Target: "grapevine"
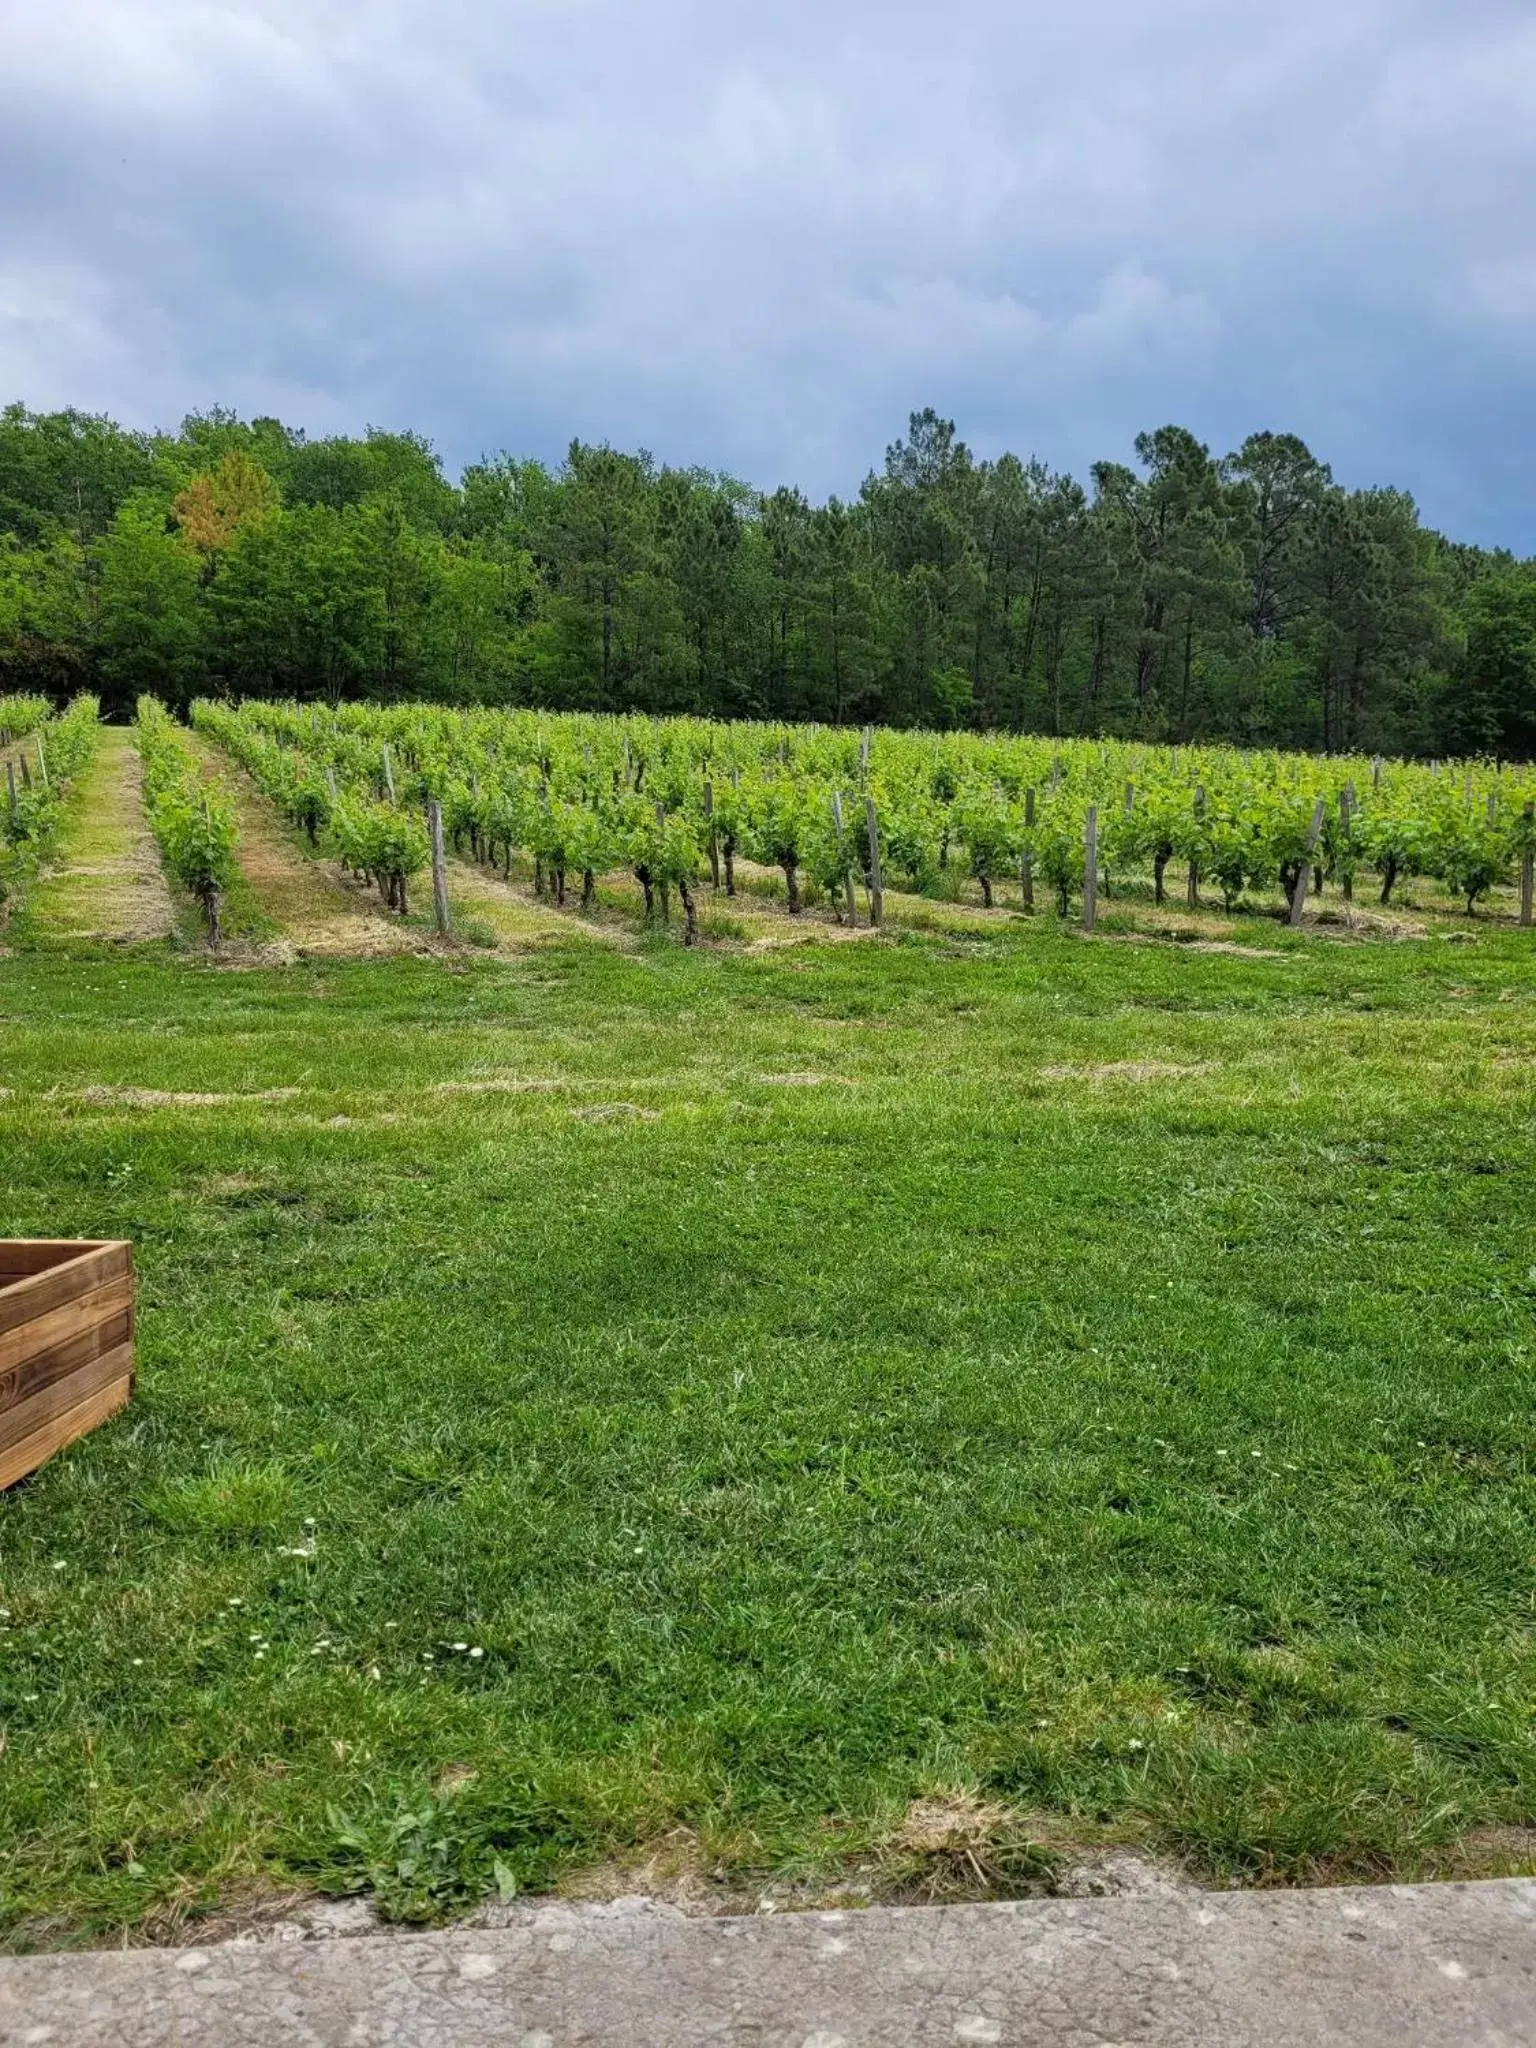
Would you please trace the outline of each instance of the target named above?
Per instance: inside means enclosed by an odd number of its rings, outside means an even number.
[[[865,805],[874,804],[887,874],[909,889],[956,888],[965,876],[991,905],[1006,882],[1027,909],[1038,877],[1065,917],[1086,888],[1084,826],[1089,805],[1098,809],[1098,885],[1102,894],[1149,874],[1157,903],[1166,900],[1170,863],[1180,863],[1192,907],[1214,886],[1228,909],[1276,890],[1289,905],[1308,866],[1308,900],[1328,880],[1352,900],[1358,877],[1374,871],[1383,905],[1419,877],[1444,883],[1475,913],[1523,860],[1524,805],[1536,797],[1536,769],[1483,762],[1430,765],[1207,747],[883,730],[861,739],[840,728],[407,705],[198,704],[194,720],[241,762],[294,825],[379,883],[388,904],[403,908],[406,881],[427,856],[419,822],[428,798],[438,800],[458,851],[511,872],[515,856],[531,862],[537,890],[567,904],[579,876],[581,905],[590,909],[603,874],[629,869],[655,915],[678,893],[690,937],[698,924],[691,900],[702,868],[731,895],[744,858],[780,873],[790,915],[824,898],[845,918],[857,887],[871,884]],[[1316,846],[1310,837],[1319,802],[1325,822]]]

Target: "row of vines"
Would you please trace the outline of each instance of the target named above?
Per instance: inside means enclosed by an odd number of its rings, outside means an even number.
[[[49,699],[40,695],[23,694],[19,695],[0,695],[0,753],[7,751],[14,743],[27,737],[52,718],[54,710]]]
[[[221,909],[225,893],[237,874],[238,827],[232,802],[223,784],[206,777],[188,747],[179,725],[156,699],[141,696],[137,709],[136,735],[143,768],[143,791],[146,812],[168,873],[196,900],[205,918],[210,942],[217,948],[221,938]]]
[[[83,695],[75,698],[63,713],[55,717],[47,700],[39,697],[0,697],[0,777],[0,914],[8,906],[22,881],[34,874],[54,849],[71,785],[93,757],[99,729],[97,698]]]
[[[1498,887],[1528,877],[1536,835],[1536,769],[1486,763],[1434,764],[1006,736],[956,735],[426,707],[200,704],[195,722],[244,765],[287,817],[374,881],[396,909],[429,853],[422,812],[434,800],[459,848],[508,868],[519,853],[533,862],[537,887],[562,903],[576,887],[587,903],[603,873],[633,871],[651,909],[676,889],[693,936],[695,887],[703,875],[733,893],[738,858],[780,870],[792,915],[812,889],[852,919],[860,886],[877,917],[882,879],[919,891],[970,878],[988,904],[1005,881],[1029,909],[1040,885],[1064,915],[1088,884],[1098,894],[1142,876],[1164,902],[1172,869],[1192,905],[1213,889],[1230,908],[1252,890],[1292,897],[1300,881],[1331,882],[1350,900],[1366,880],[1384,905],[1408,879],[1432,877],[1474,909]]]

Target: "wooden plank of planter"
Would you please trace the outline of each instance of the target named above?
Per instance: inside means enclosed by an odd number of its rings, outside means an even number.
[[[133,1311],[130,1307],[66,1342],[36,1353],[0,1375],[0,1414],[8,1414],[26,1401],[127,1345],[131,1347],[134,1331]]]
[[[41,1240],[0,1242],[0,1489],[10,1485],[123,1406],[131,1398],[134,1381],[134,1287],[130,1244]]]
[[[127,1270],[126,1245],[74,1240],[0,1240],[0,1284],[9,1284],[10,1279],[41,1272],[83,1257],[98,1257],[108,1253],[118,1253],[120,1263],[112,1270]]]
[[[109,1281],[132,1274],[131,1247],[126,1244],[94,1244],[14,1241],[0,1243],[0,1334]]]
[[[92,1288],[37,1317],[16,1324],[0,1334],[0,1372],[6,1372],[30,1358],[83,1335],[127,1310],[132,1310],[133,1284],[130,1276],[120,1276],[99,1287]]]
[[[21,1442],[0,1449],[0,1491],[36,1470],[59,1451],[89,1432],[127,1405],[132,1393],[132,1378],[125,1375]]]
[[[7,1408],[1,1408],[6,1436],[14,1443],[28,1442],[101,1393],[123,1381],[132,1389],[133,1345],[126,1342],[87,1361],[63,1377]],[[0,1392],[11,1380],[21,1378],[19,1373],[0,1376]]]

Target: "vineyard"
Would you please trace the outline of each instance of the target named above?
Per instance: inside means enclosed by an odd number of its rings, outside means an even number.
[[[427,1922],[512,1891],[602,1897],[662,1887],[715,1910],[1068,1890],[1083,1860],[1134,1854],[1172,1883],[1317,1882],[1536,1872],[1531,1605],[1536,1002],[1529,767],[547,713],[200,703],[190,726],[146,696],[132,725],[98,725],[95,704],[0,703],[0,1235],[132,1239],[140,1278],[139,1383],[131,1408],[0,1497],[0,1946],[176,1938],[276,1897],[340,1893],[390,1918]]]
[[[421,707],[228,706],[199,702],[193,722],[246,769],[287,820],[376,884],[390,908],[406,909],[413,881],[429,864],[428,808],[434,804],[459,851],[510,874],[515,857],[530,863],[537,893],[590,907],[601,877],[623,871],[639,882],[648,915],[668,916],[674,890],[693,941],[699,880],[734,895],[740,860],[778,873],[789,914],[819,901],[842,923],[881,922],[885,887],[920,892],[975,890],[983,903],[1081,913],[1091,927],[1098,903],[1132,886],[1197,907],[1214,892],[1224,906],[1276,901],[1298,921],[1310,892],[1333,887],[1348,906],[1361,891],[1388,907],[1400,885],[1428,877],[1474,912],[1510,886],[1521,922],[1530,923],[1536,831],[1536,768],[1479,763],[1429,764],[1110,743],[511,712],[460,712]]]
[[[24,879],[34,876],[56,844],[71,786],[94,754],[98,731],[98,701],[92,696],[79,696],[56,718],[46,698],[0,696],[0,756],[5,786],[0,795],[0,910]]]

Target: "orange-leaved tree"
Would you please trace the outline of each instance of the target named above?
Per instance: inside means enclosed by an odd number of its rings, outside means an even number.
[[[214,471],[197,474],[173,502],[173,514],[185,543],[202,555],[210,572],[244,527],[271,519],[281,508],[279,488],[269,473],[241,449],[226,453]]]

